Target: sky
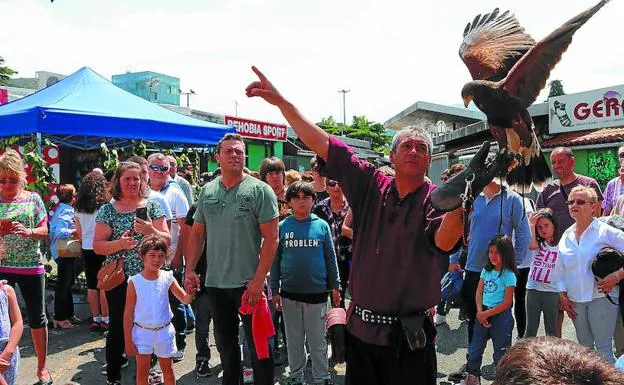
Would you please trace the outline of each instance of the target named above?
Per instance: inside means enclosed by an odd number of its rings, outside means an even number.
[[[496,7],[513,12],[527,32],[536,40],[543,38],[564,22],[594,4],[597,0],[458,1],[454,0],[380,0],[85,0],[0,0],[0,56],[23,77],[33,77],[38,70],[69,74],[86,65],[107,78],[124,72],[155,71],[180,78],[182,91],[192,89],[198,94],[191,97],[191,108],[219,114],[234,115],[236,102],[240,117],[279,123],[286,122],[278,110],[259,99],[245,97],[244,89],[255,77],[250,68],[252,64],[261,69],[285,97],[314,122],[331,115],[342,122],[342,89],[351,90],[346,95],[346,116],[365,115],[371,120],[383,123],[417,101],[454,105],[461,104],[460,90],[471,78],[458,53],[465,25],[477,15],[489,12]],[[566,94],[624,84],[622,30],[623,0],[613,0],[580,29],[550,78],[562,80]],[[547,93],[545,89],[537,101],[545,101]],[[180,104],[187,104],[183,95]]]

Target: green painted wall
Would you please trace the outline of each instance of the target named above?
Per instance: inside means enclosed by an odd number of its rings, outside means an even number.
[[[275,156],[279,158],[283,158],[283,142],[266,142],[270,143],[265,146],[265,142],[245,139],[247,155],[247,167],[253,171],[258,171],[261,163],[266,157]],[[220,166],[218,164],[215,160],[208,159],[208,171],[213,171]]]
[[[273,146],[274,152],[274,156],[279,157],[277,158],[283,159],[283,142],[274,142]]]
[[[247,167],[251,170],[258,170],[262,161],[266,156],[266,149],[264,144],[251,143],[247,142]]]
[[[578,174],[584,175],[588,175],[589,174],[588,169],[588,156],[589,158],[588,150],[573,150],[574,156],[576,160],[575,167],[575,172]]]

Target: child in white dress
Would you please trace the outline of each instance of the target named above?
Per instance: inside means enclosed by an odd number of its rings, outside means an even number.
[[[136,356],[137,370],[136,376],[137,384],[144,385],[148,384],[151,353],[155,354],[158,358],[163,375],[165,385],[175,385],[175,379],[172,364],[172,356],[177,350],[175,342],[175,331],[171,321],[173,315],[169,303],[169,292],[176,296],[182,303],[189,304],[192,300],[195,293],[190,294],[186,293],[173,277],[172,272],[161,270],[167,258],[168,247],[164,239],[156,235],[148,235],[142,241],[140,247],[140,255],[144,265],[142,272],[129,278],[128,283],[124,316],[124,328],[126,353],[131,356]]]

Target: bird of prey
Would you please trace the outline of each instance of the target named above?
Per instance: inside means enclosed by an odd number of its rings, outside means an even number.
[[[499,145],[499,149],[509,151],[514,159],[506,176],[507,184],[517,191],[530,191],[532,184],[539,192],[552,175],[542,152],[533,128],[533,121],[527,109],[536,99],[546,83],[551,71],[559,61],[571,42],[575,32],[610,0],[602,0],[598,4],[574,17],[537,43],[523,29],[514,15],[507,11],[501,14],[498,9],[483,16],[479,15],[465,27],[459,54],[469,70],[474,80],[464,85],[461,94],[466,108],[471,101],[487,116],[489,129]]]

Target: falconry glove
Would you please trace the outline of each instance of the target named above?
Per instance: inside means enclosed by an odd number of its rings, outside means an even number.
[[[467,168],[431,192],[431,202],[434,208],[447,212],[452,211],[459,207],[462,203],[462,195],[467,191],[466,187],[467,183],[471,183],[470,190],[472,196],[465,198],[474,199],[479,195],[485,186],[491,182],[497,176],[504,176],[513,159],[512,155],[507,150],[499,151],[493,159],[487,159],[490,148],[490,142],[486,140],[472,159]]]

